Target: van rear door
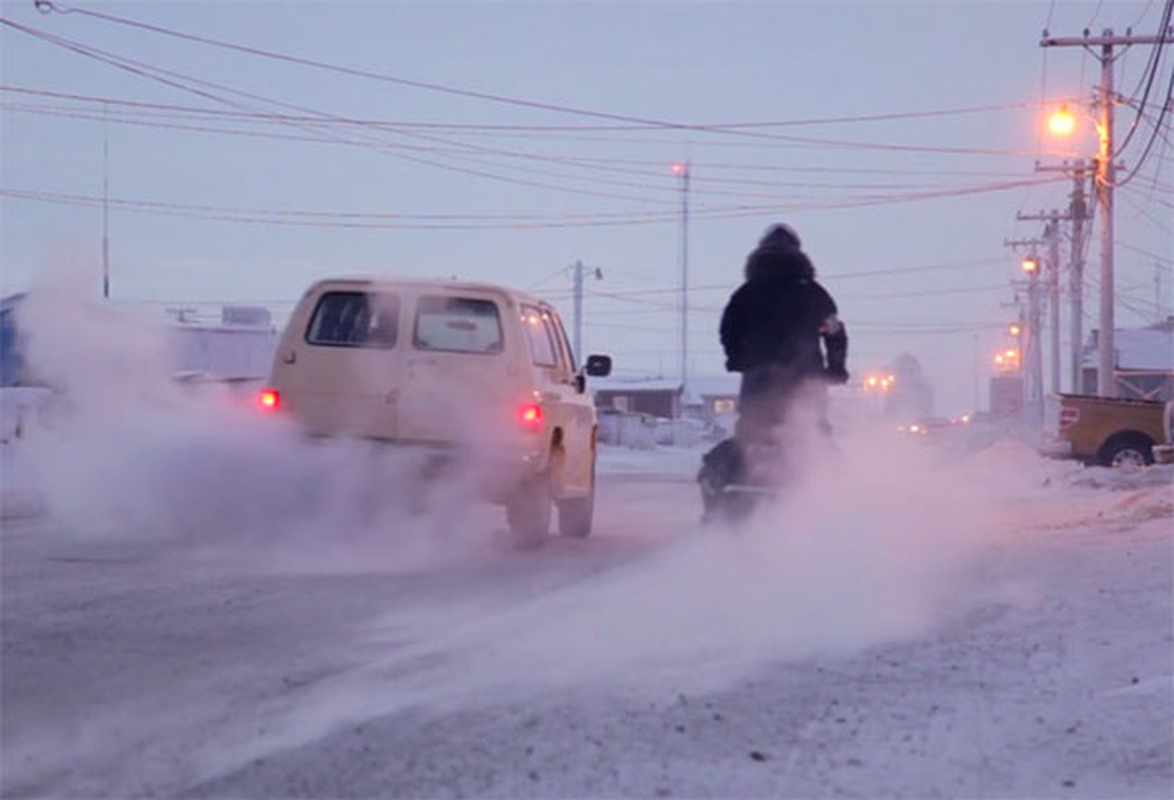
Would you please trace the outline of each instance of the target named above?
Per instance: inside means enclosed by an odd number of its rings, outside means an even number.
[[[518,441],[519,425],[516,414],[521,402],[517,395],[519,384],[517,326],[506,298],[492,292],[466,288],[421,289],[416,296],[405,349],[405,380],[402,386],[398,432],[402,440],[457,445],[512,444]]]
[[[405,328],[402,293],[361,283],[341,283],[324,285],[309,300],[309,306],[290,320],[302,330],[289,332],[277,357],[282,378],[277,387],[282,393],[284,406],[314,435],[349,435],[385,439],[397,437],[398,388],[402,382]]]

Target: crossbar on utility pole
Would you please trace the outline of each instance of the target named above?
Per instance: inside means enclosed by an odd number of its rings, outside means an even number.
[[[1045,30],[1040,42],[1040,47],[1099,47],[1102,77],[1099,93],[1100,120],[1098,126],[1100,143],[1096,166],[1096,194],[1100,215],[1100,276],[1101,280],[1098,349],[1097,394],[1109,398],[1116,395],[1114,335],[1114,313],[1113,188],[1115,181],[1115,153],[1113,148],[1114,100],[1114,46],[1155,45],[1174,42],[1174,28],[1168,27],[1155,35],[1115,35],[1111,29],[1105,29],[1101,36],[1089,36],[1087,29],[1083,37],[1053,37]]]

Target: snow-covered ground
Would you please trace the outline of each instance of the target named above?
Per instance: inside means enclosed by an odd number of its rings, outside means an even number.
[[[271,528],[235,504],[276,502],[263,484],[215,498],[200,520],[224,529],[151,530],[174,522],[153,502],[144,514],[132,490],[157,491],[145,473],[113,504],[135,527],[118,530],[96,515],[91,526],[73,510],[48,517],[6,521],[3,533],[2,771],[4,796],[800,796],[1169,797],[1174,786],[1172,554],[1174,509],[1171,467],[1127,474],[1044,461],[1017,443],[1004,442],[966,459],[936,460],[931,452],[877,454],[874,443],[855,444],[741,532],[701,529],[691,476],[701,451],[604,452],[596,536],[521,552],[508,546],[497,509],[479,508],[409,522],[393,513],[364,531],[336,511],[300,527],[268,505],[280,524]],[[190,466],[210,456],[188,448],[180,459]],[[76,474],[65,485],[72,494],[84,490]],[[191,499],[173,498],[187,514]]]
[[[510,545],[500,510],[461,500],[463,483],[421,487],[402,453],[358,441],[307,442],[287,424],[245,411],[225,397],[184,394],[168,376],[159,345],[128,322],[88,317],[47,297],[30,340],[30,360],[62,393],[45,422],[0,449],[0,794],[5,797],[666,796],[793,796],[1170,797],[1174,792],[1174,467],[1123,474],[1047,461],[1014,440],[933,444],[866,425],[838,427],[833,446],[793,439],[785,452],[803,469],[780,497],[737,530],[701,527],[694,476],[702,450],[602,451],[594,535],[521,551]]]

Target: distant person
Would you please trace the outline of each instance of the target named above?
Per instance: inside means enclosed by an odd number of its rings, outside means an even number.
[[[707,455],[701,474],[704,498],[706,478],[719,487],[738,481],[745,470],[744,457],[748,444],[771,443],[797,398],[810,390],[819,398],[827,384],[846,384],[847,335],[830,294],[815,280],[815,267],[801,248],[800,238],[790,226],[779,224],[770,227],[746,260],[744,282],[732,295],[721,318],[720,335],[728,371],[742,373],[738,419],[733,439],[722,443]],[[822,408],[817,410],[818,425],[825,434],[831,432]]]

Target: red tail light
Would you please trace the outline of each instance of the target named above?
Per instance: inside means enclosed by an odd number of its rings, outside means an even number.
[[[257,405],[261,410],[271,412],[279,409],[281,402],[280,394],[276,389],[266,388],[259,392],[257,398]]]
[[[525,428],[532,431],[537,431],[542,427],[544,420],[544,414],[541,406],[534,403],[527,403],[522,405],[519,410],[518,417],[519,423]]]
[[[1078,422],[1080,418],[1080,409],[1073,407],[1064,407],[1060,409],[1059,420],[1059,425],[1061,430],[1070,427]]]

